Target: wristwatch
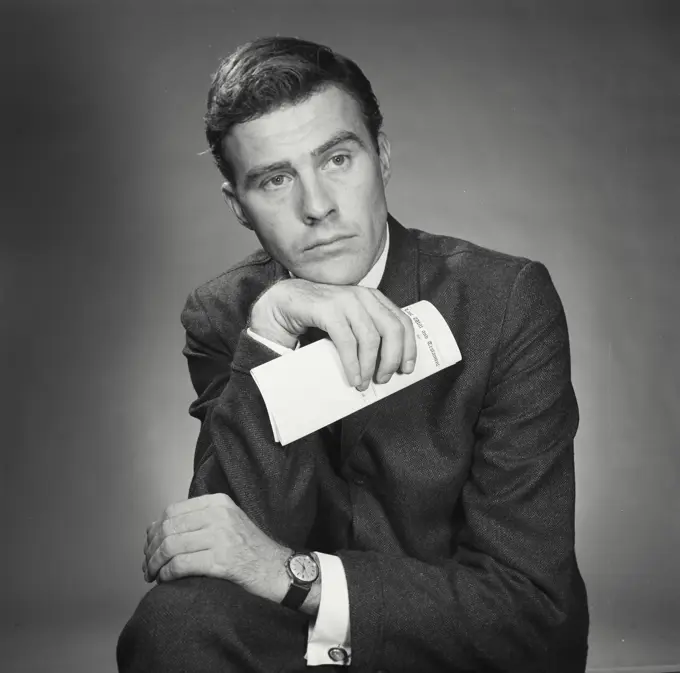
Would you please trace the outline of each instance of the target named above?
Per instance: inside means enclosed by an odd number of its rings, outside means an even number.
[[[286,569],[291,579],[291,582],[287,593],[280,605],[293,609],[297,609],[302,605],[308,594],[314,582],[319,578],[320,572],[319,564],[314,556],[308,552],[293,552],[286,561]]]

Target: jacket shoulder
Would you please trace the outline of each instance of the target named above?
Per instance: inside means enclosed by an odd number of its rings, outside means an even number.
[[[530,304],[536,313],[561,311],[561,302],[550,273],[542,262],[488,248],[460,238],[417,231],[419,255],[419,272],[421,289],[424,294],[439,298],[445,306],[446,298],[457,297],[457,310],[461,310],[463,303],[471,309],[470,320],[503,321],[508,309],[516,309],[517,302]]]
[[[203,299],[214,297],[226,296],[233,300],[233,294],[245,283],[256,282],[261,278],[266,282],[269,277],[270,267],[273,263],[272,257],[261,248],[230,267],[218,275],[204,282],[194,290],[194,294]]]
[[[502,327],[513,321],[518,323],[517,330],[535,321],[549,320],[558,316],[564,309],[550,273],[542,262],[484,247],[463,239],[417,231],[420,265],[419,272],[422,295],[436,299],[439,305],[451,311],[451,320],[456,313],[458,323],[466,324],[476,334],[475,339],[479,342],[479,334],[496,335],[496,341],[500,340]]]
[[[443,267],[458,271],[457,275],[461,280],[466,279],[471,284],[485,284],[489,282],[497,284],[503,280],[512,284],[522,268],[533,261],[529,258],[504,252],[477,244],[460,238],[417,230],[412,230],[416,237],[420,256],[425,265],[434,269]]]
[[[190,293],[182,313],[182,321],[186,328],[194,323],[196,318],[203,315],[202,322],[206,318],[212,329],[222,332],[236,333],[245,327],[250,308],[257,298],[276,278],[275,264],[270,255],[260,248],[215,277],[203,283]]]

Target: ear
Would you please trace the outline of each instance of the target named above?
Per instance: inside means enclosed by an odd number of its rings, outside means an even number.
[[[381,131],[378,135],[378,144],[379,158],[381,166],[381,171],[384,187],[388,184],[391,174],[390,154],[391,150],[390,144],[385,134]]]
[[[225,181],[222,185],[221,189],[225,200],[231,208],[239,222],[248,229],[252,230],[253,228],[246,217],[242,206],[231,183],[229,181]]]

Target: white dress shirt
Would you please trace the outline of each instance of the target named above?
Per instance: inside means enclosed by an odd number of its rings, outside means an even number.
[[[349,601],[346,577],[341,559],[337,556],[315,552],[319,560],[321,580],[321,589],[319,609],[315,620],[310,620],[307,651],[305,657],[308,666],[329,665],[350,665],[351,658]],[[363,279],[358,282],[360,286],[377,288],[384,274],[389,246],[389,227],[386,227],[386,240],[384,248],[379,258]],[[285,347],[261,336],[248,329],[247,333],[253,338],[281,355],[286,355],[294,350]],[[338,657],[344,650],[344,657]],[[331,659],[331,652],[337,656]]]

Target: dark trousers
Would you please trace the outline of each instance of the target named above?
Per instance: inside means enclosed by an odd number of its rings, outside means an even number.
[[[229,581],[200,577],[189,577],[157,585],[145,595],[120,635],[116,654],[120,673],[308,673],[305,658],[308,633],[308,616],[256,596]],[[313,667],[316,673],[338,672],[336,666]]]

